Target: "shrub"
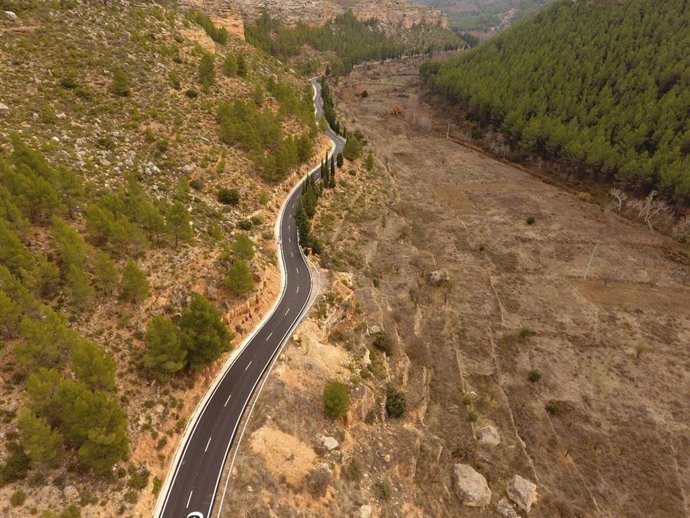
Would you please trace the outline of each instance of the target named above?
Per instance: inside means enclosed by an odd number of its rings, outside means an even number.
[[[196,90],[192,89],[188,89],[187,91],[186,89],[185,95],[190,99],[195,99],[198,97],[198,93]]]
[[[331,476],[328,470],[322,468],[313,470],[307,475],[307,485],[311,495],[319,498],[324,496],[331,481]]]
[[[17,507],[23,505],[26,500],[26,494],[21,490],[17,490],[11,495],[10,499],[10,503],[13,507]]]
[[[249,219],[244,220],[240,221],[238,225],[240,229],[247,231],[251,229],[253,225],[252,221]]]
[[[534,225],[536,221],[536,218],[533,216],[529,216],[526,221],[527,225]]]
[[[31,463],[30,459],[19,443],[15,441],[10,441],[6,447],[9,453],[7,460],[0,467],[0,485],[21,480],[25,478],[29,470]]]
[[[563,410],[561,404],[557,401],[552,400],[548,402],[545,406],[546,411],[550,414],[553,415],[557,415],[561,414]]]
[[[378,349],[386,354],[390,355],[392,351],[392,343],[390,339],[384,331],[380,331],[374,334],[373,345]]]
[[[528,375],[528,378],[530,382],[535,383],[539,382],[542,379],[543,375],[541,371],[537,369],[530,370],[530,371]]]
[[[386,501],[390,499],[391,493],[391,488],[390,483],[386,480],[380,480],[375,483],[373,487],[374,493],[378,499],[382,501]]]
[[[323,393],[324,412],[328,418],[335,419],[341,417],[345,414],[349,405],[349,394],[348,389],[344,384],[334,381],[325,386]]]
[[[110,89],[112,94],[125,97],[130,95],[129,79],[123,69],[119,67],[116,67],[113,72],[112,82]]]
[[[406,394],[392,387],[388,387],[386,394],[386,412],[389,417],[396,418],[402,417],[406,411]]]
[[[137,472],[133,473],[130,479],[127,483],[127,486],[133,489],[137,489],[141,490],[147,487],[150,474],[147,469],[143,468],[142,470]]]
[[[468,412],[468,420],[473,423],[477,422],[479,417],[479,413],[474,410],[472,410]]]
[[[519,334],[521,338],[525,340],[530,337],[534,335],[535,333],[529,326],[525,326],[520,330]]]
[[[231,205],[235,206],[239,204],[241,196],[239,190],[233,189],[221,188],[219,190],[217,198],[220,203],[227,205]]]

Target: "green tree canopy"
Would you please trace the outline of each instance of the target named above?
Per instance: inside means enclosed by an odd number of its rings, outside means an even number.
[[[334,419],[344,416],[349,406],[349,392],[347,386],[337,381],[333,381],[326,385],[323,392],[324,411],[327,417]]]
[[[165,379],[183,369],[187,361],[187,352],[182,345],[177,328],[172,321],[162,316],[157,316],[149,321],[145,336],[147,348],[142,360],[143,366],[153,372],[155,376],[161,379]]]
[[[37,416],[31,411],[25,410],[20,414],[18,422],[21,443],[24,449],[32,461],[46,465],[53,465],[59,460],[63,453],[63,439],[59,432],[51,427],[46,418]]]
[[[123,268],[121,284],[121,299],[135,303],[139,303],[146,299],[149,293],[149,286],[144,272],[140,270],[135,261],[128,260]]]
[[[255,285],[252,272],[245,261],[241,259],[237,259],[229,269],[226,280],[226,284],[231,293],[237,296],[241,296],[254,290]]]
[[[86,339],[81,338],[72,346],[71,353],[71,367],[77,379],[93,390],[112,391],[115,389],[115,363],[111,356],[100,346]]]
[[[200,294],[194,294],[189,306],[184,309],[179,322],[181,343],[184,350],[188,351],[188,363],[192,369],[198,370],[205,365],[214,361],[224,352],[230,349],[231,336],[214,305]]]

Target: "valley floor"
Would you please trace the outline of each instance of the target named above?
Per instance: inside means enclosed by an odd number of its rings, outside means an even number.
[[[437,114],[421,100],[421,87],[410,65],[398,62],[358,68],[338,85],[339,105],[350,129],[362,129],[379,163],[373,172],[347,163],[336,193],[325,196],[317,226],[326,242],[329,290],[283,354],[258,403],[236,463],[224,516],[491,516],[515,473],[538,484],[539,499],[529,516],[688,517],[690,471],[690,253],[672,241],[497,160],[427,132]],[[464,508],[455,494],[452,476],[454,463],[469,463],[485,476],[493,494],[489,508]],[[346,422],[331,422],[321,415],[321,390],[329,378],[349,382],[353,401]],[[385,387],[393,385],[407,393],[407,415],[398,421],[384,416]],[[395,344],[388,358],[370,344],[378,326]],[[497,428],[501,442],[495,446],[477,442],[477,431],[488,424]],[[443,271],[448,280],[433,285],[428,281],[430,271]],[[338,446],[329,451],[322,436],[337,438]]]

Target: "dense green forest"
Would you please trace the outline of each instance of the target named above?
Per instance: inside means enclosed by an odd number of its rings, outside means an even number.
[[[264,12],[254,23],[245,25],[245,34],[248,42],[270,54],[281,59],[286,59],[300,55],[303,45],[308,45],[321,52],[334,52],[337,58],[331,65],[331,71],[335,74],[343,74],[349,72],[354,65],[369,60],[381,60],[413,54],[427,53],[437,50],[454,50],[463,45],[462,41],[450,31],[424,26],[418,26],[402,34],[394,34],[381,29],[377,20],[359,21],[351,11],[320,27],[313,27],[301,22],[293,27],[288,27]]]
[[[497,127],[508,137],[512,145],[549,159],[558,158],[597,181],[614,181],[623,187],[643,194],[655,189],[676,204],[690,204],[690,40],[690,5],[684,0],[619,2],[612,0],[603,0],[596,3],[560,1],[529,20],[457,58],[441,63],[426,63],[420,71],[429,84],[466,109],[467,117],[485,126]]]

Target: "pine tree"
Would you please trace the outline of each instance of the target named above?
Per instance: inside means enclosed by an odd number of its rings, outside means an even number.
[[[177,328],[172,321],[162,316],[157,316],[148,322],[145,338],[147,348],[142,360],[143,366],[153,372],[156,377],[163,380],[180,371],[185,367],[187,360],[187,352],[182,346]]]
[[[20,333],[25,341],[16,346],[16,353],[20,364],[28,370],[33,370],[39,367],[50,367],[58,365],[63,357],[79,339],[78,333],[67,326],[65,317],[46,307],[43,318],[36,320],[24,316],[20,324]]]
[[[125,97],[130,95],[130,91],[129,80],[124,70],[120,67],[116,67],[113,72],[112,81],[110,88],[111,93],[115,95]]]
[[[119,276],[117,266],[107,253],[97,249],[93,258],[92,267],[95,288],[100,292],[107,295],[114,293],[117,288]]]
[[[337,164],[338,168],[342,168],[344,164],[344,158],[342,153],[338,153],[337,158]]]
[[[138,268],[137,263],[129,259],[123,269],[121,282],[120,286],[121,290],[121,299],[134,303],[139,303],[146,299],[149,293],[149,287],[145,273]]]
[[[302,200],[300,199],[296,213],[295,217],[296,225],[298,231],[299,237],[299,242],[301,246],[307,246],[309,242],[309,238],[311,230],[311,225],[303,204]]]
[[[20,414],[18,422],[20,437],[20,441],[25,451],[32,461],[49,466],[55,465],[59,460],[63,452],[63,440],[59,432],[51,427],[46,418],[37,416],[31,411],[25,410]]]
[[[237,76],[244,78],[248,75],[248,67],[246,59],[244,55],[240,53],[237,57]]]
[[[101,347],[93,342],[82,338],[77,341],[72,347],[71,352],[71,367],[77,379],[93,390],[112,391],[115,389],[115,363],[111,356]]]
[[[213,55],[208,53],[204,53],[199,64],[199,71],[198,73],[199,81],[204,91],[208,91],[215,82],[215,60]]]
[[[237,59],[233,54],[228,54],[225,58],[222,65],[223,73],[228,77],[233,77],[238,75],[238,64]]]
[[[179,323],[182,348],[188,352],[188,363],[193,370],[199,370],[205,365],[214,361],[224,352],[229,350],[232,336],[227,329],[214,305],[200,294],[194,294],[190,305],[183,310]]]
[[[236,237],[233,243],[232,249],[236,257],[244,261],[250,261],[254,256],[254,245],[250,237],[245,234],[241,233],[236,236]]]
[[[75,265],[70,265],[66,275],[66,287],[72,303],[75,309],[81,311],[95,299],[95,290],[91,285],[85,272]]]
[[[191,225],[191,219],[187,210],[183,204],[178,201],[173,204],[168,211],[167,222],[168,233],[174,237],[175,243],[175,248],[177,248],[180,241],[184,242],[189,241],[193,238],[193,231]]]
[[[231,293],[238,297],[254,290],[255,285],[252,272],[244,260],[238,258],[230,268],[226,280],[226,284]]]
[[[4,291],[0,290],[0,333],[5,332],[10,337],[14,337],[18,330],[21,317],[21,312],[18,305],[7,295]]]
[[[373,171],[374,167],[374,157],[372,152],[370,151],[367,156],[365,164],[366,169],[370,172]]]
[[[333,158],[331,158],[331,163],[329,179],[329,187],[334,189],[336,185],[336,181],[335,176],[336,170],[335,163]]]

